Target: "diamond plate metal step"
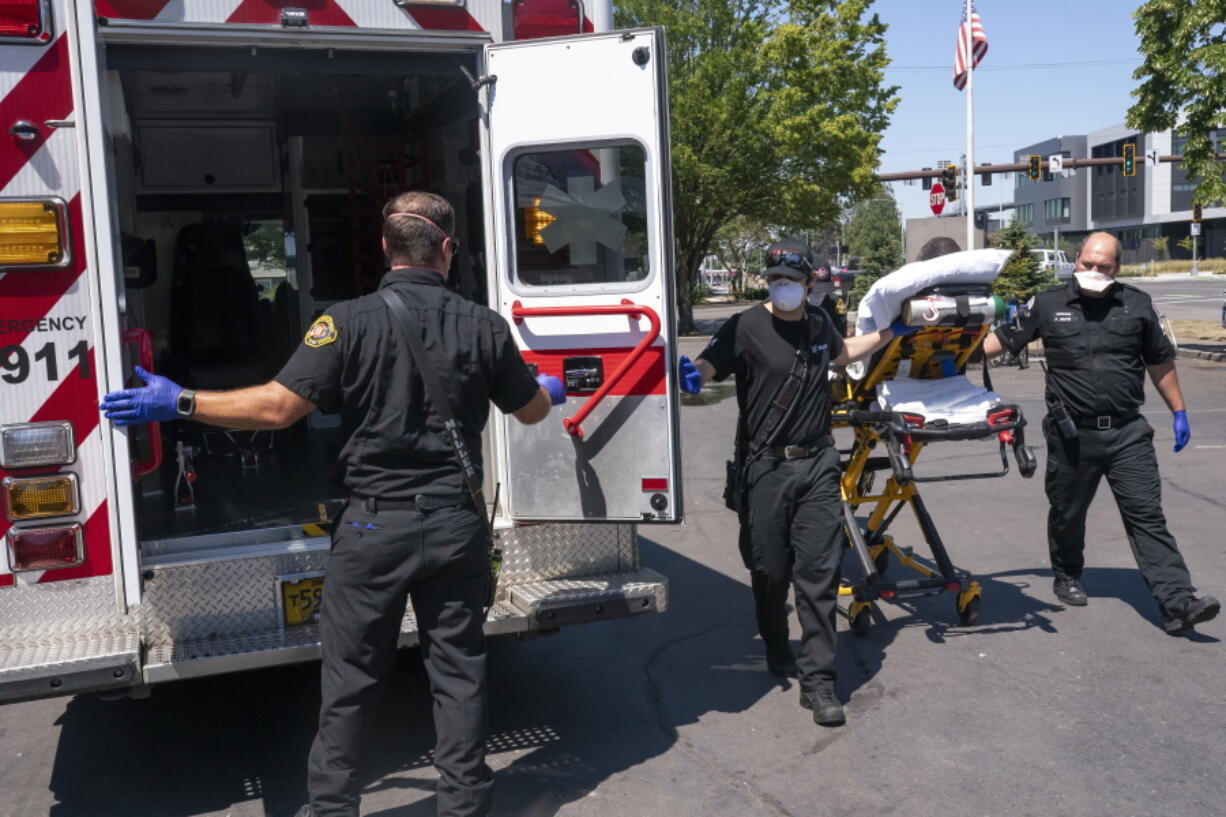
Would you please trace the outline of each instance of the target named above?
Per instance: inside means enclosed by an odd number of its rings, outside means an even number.
[[[130,686],[139,676],[140,641],[138,635],[134,633],[111,633],[89,637],[49,640],[0,649],[0,700],[11,700],[117,687]]]
[[[532,582],[503,588],[504,599],[496,603],[488,615],[484,630],[490,635],[547,631],[568,624],[662,611],[667,603],[667,581],[653,570],[641,570],[582,579]],[[318,628],[314,624],[285,630],[234,636],[192,639],[164,645],[149,645],[143,675],[146,684],[315,660],[320,656]],[[415,646],[418,641],[415,619],[410,608],[401,626],[400,647]]]

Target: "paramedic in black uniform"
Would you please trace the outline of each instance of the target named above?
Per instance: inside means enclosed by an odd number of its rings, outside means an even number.
[[[812,709],[815,722],[824,726],[844,723],[844,712],[834,691],[836,646],[836,597],[843,543],[839,455],[830,433],[829,364],[842,365],[872,353],[896,335],[912,331],[898,323],[882,331],[844,339],[823,311],[806,304],[807,289],[814,281],[808,248],[793,241],[781,241],[767,249],[765,274],[771,299],[731,317],[718,331],[696,362],[682,356],[679,369],[683,390],[696,394],[704,381],[736,377],[737,405],[745,421],[747,439],[753,441],[799,354],[807,357],[805,381],[792,407],[762,448],[748,450],[745,471],[747,490],[741,521],[740,553],[750,573],[758,627],[765,646],[768,668],[779,677],[799,677],[802,707]],[[794,584],[796,609],[802,632],[799,661],[793,656],[789,642],[787,602],[789,583]]]
[[[272,382],[232,392],[192,392],[138,369],[147,386],[108,394],[102,407],[117,424],[170,420],[180,416],[227,428],[284,429],[317,408],[341,414],[345,440],[339,458],[350,501],[334,523],[320,618],[322,651],[320,724],[307,767],[311,804],[299,813],[319,817],[358,817],[362,739],[375,714],[395,654],[407,597],[411,599],[434,702],[439,815],[488,815],[492,798],[492,772],[485,763],[486,713],[484,603],[491,569],[484,508],[474,508],[454,452],[428,402],[399,325],[380,296],[376,292],[332,307],[312,325],[303,343]],[[384,249],[391,267],[380,283],[404,299],[437,366],[471,453],[480,468],[481,436],[491,402],[525,424],[540,422],[565,396],[559,379],[545,375],[533,380],[502,316],[451,293],[443,284],[456,247],[452,205],[434,193],[410,192],[392,199],[384,209]]]
[[[1151,427],[1140,413],[1146,372],[1173,414],[1174,451],[1178,452],[1190,441],[1190,430],[1174,362],[1174,348],[1163,334],[1149,294],[1115,280],[1122,252],[1117,238],[1102,232],[1089,235],[1079,251],[1072,281],[1037,294],[1017,328],[1006,324],[985,340],[984,349],[989,359],[1007,349],[1015,355],[1036,337],[1044,341],[1047,366],[1046,399],[1050,415],[1043,421],[1047,442],[1046,492],[1050,503],[1047,528],[1055,595],[1068,605],[1085,606],[1088,598],[1082,586],[1087,511],[1102,477],[1106,477],[1121,514],[1128,539],[1141,572],[1158,603],[1166,632],[1179,633],[1216,616],[1221,606],[1215,598],[1194,596],[1189,572],[1166,523],[1161,504],[1161,486]],[[1068,439],[1061,435],[1050,413],[1062,403],[1074,426]]]

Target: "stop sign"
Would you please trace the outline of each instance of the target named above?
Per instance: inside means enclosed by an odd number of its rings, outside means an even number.
[[[930,207],[934,215],[940,215],[946,203],[945,189],[940,182],[934,182],[931,189],[929,199]]]

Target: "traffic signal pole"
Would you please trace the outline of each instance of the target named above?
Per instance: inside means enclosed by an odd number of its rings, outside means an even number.
[[[883,182],[942,177],[944,171],[940,169],[922,169],[922,170],[875,174],[873,180]],[[1123,162],[1122,157],[1101,157],[1103,158],[1064,159],[1063,164],[1064,169],[1074,169],[1084,167],[1118,165],[1122,167]],[[1013,172],[1026,172],[1029,168],[1029,163],[1006,163],[1004,164],[987,164],[969,169],[973,174],[980,175]],[[1181,155],[1160,155],[1157,160],[1161,163],[1181,162],[1185,158]],[[1226,153],[1219,153],[1216,157],[1220,160],[1226,160]]]

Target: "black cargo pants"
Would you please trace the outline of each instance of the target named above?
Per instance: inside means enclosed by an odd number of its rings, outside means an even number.
[[[788,461],[763,455],[749,464],[746,473],[748,489],[745,512],[741,518],[741,555],[751,575],[759,633],[768,645],[786,643],[789,637],[787,599],[789,582],[794,586],[797,614],[801,627],[801,648],[797,660],[800,686],[809,693],[835,679],[837,591],[843,543],[838,449],[830,445],[813,457]]]
[[[438,814],[442,817],[486,815],[491,808],[493,776],[484,759],[487,728],[486,661],[483,628],[485,595],[489,578],[488,542],[483,520],[469,507],[449,507],[422,513],[415,510],[383,510],[373,514],[352,500],[335,523],[332,552],[327,569],[320,616],[322,651],[320,722],[308,763],[308,786],[315,817],[358,817],[362,744],[376,712],[395,653],[407,597],[411,599],[434,703],[433,714],[437,738],[434,763],[438,771]]]
[[[1052,570],[1057,577],[1080,578],[1084,564],[1086,514],[1102,477],[1106,477],[1122,517],[1126,534],[1143,578],[1165,612],[1173,608],[1193,594],[1189,572],[1166,523],[1161,504],[1161,484],[1153,441],[1153,430],[1144,417],[1138,417],[1114,429],[1102,430],[1079,428],[1076,440],[1063,440],[1048,420],[1043,421],[1047,440],[1046,491],[1049,500],[1048,537]]]

